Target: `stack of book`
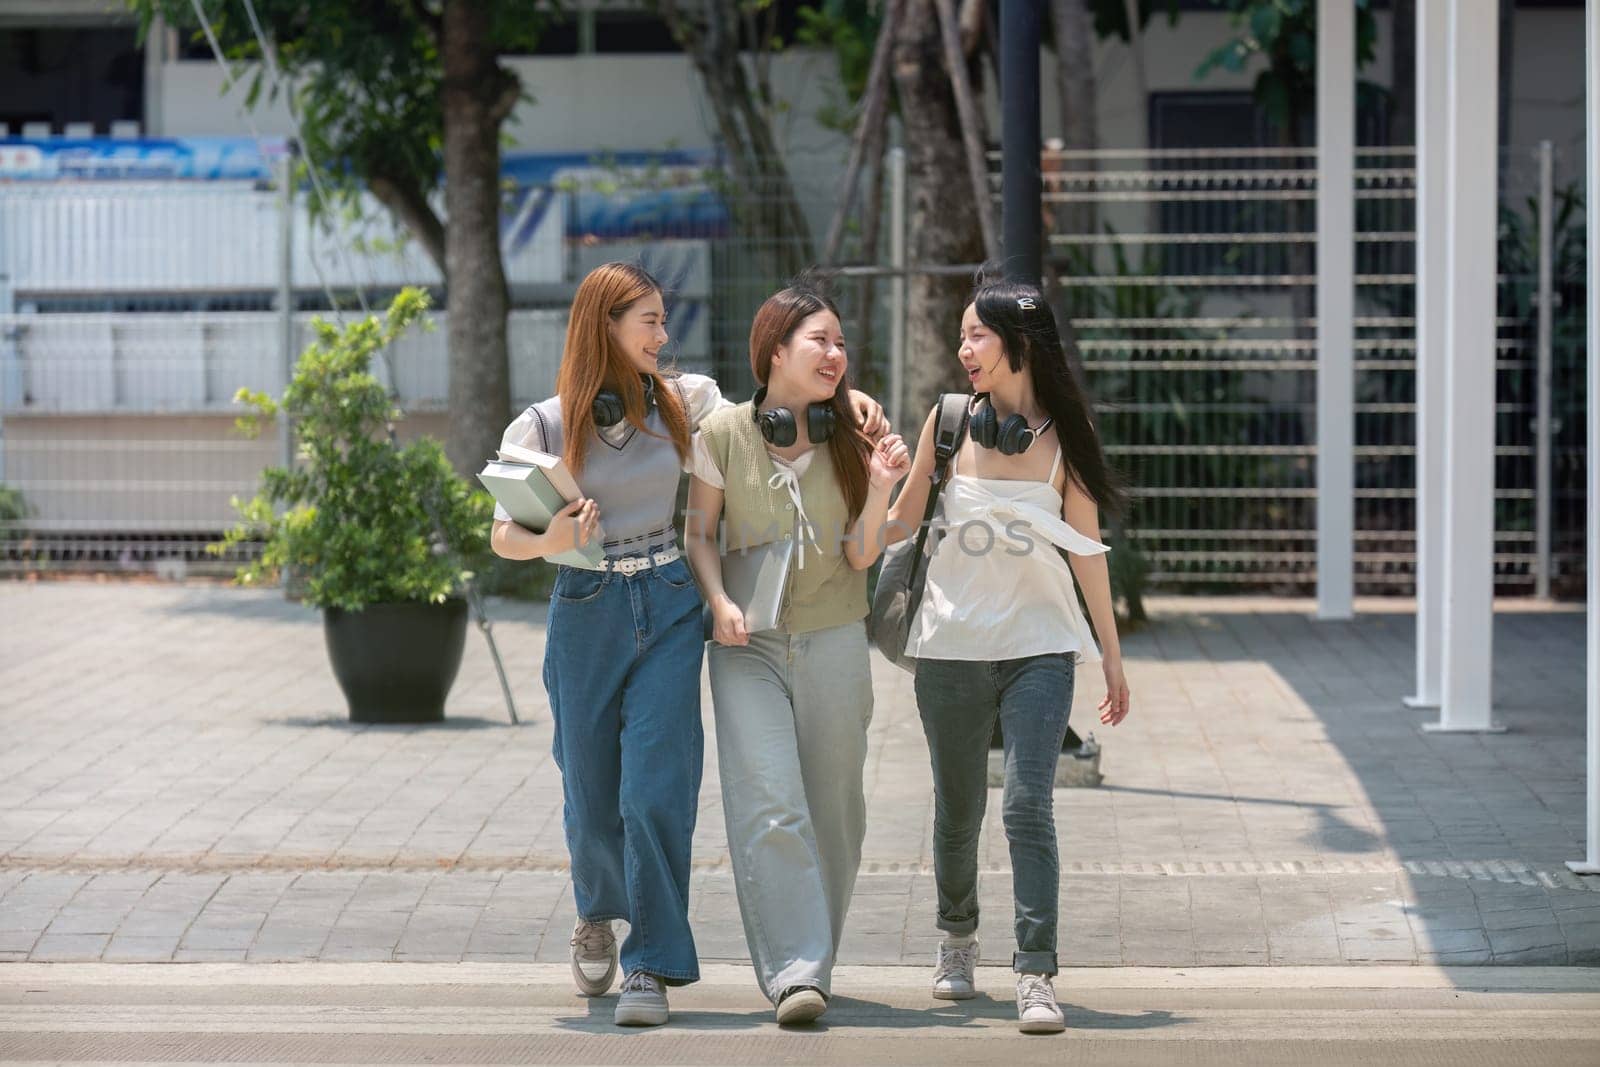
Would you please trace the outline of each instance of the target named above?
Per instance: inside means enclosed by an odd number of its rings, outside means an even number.
[[[477,477],[516,523],[536,532],[545,533],[556,514],[569,503],[581,497],[577,483],[559,456],[508,443],[499,448],[497,459],[489,461]],[[604,557],[604,530],[598,526],[587,544],[546,558],[554,564],[599,571]]]

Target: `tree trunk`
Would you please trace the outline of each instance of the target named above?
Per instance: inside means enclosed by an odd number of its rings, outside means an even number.
[[[869,172],[862,215],[862,260],[870,265],[879,263],[885,176],[885,155],[887,144],[886,123],[879,123],[867,146]],[[854,341],[867,361],[883,370],[882,381],[876,391],[881,395],[887,392],[888,382],[887,363],[875,350],[876,281],[867,274],[859,280],[855,310],[857,320]],[[896,427],[898,433],[904,428]]]
[[[467,475],[493,454],[511,408],[507,335],[508,294],[500,248],[500,125],[515,103],[520,87],[515,77],[499,67],[489,36],[490,7],[474,0],[447,0],[443,8],[442,83],[446,217],[445,247],[449,354],[449,421],[447,452],[456,469]]]
[[[851,148],[838,202],[825,239],[822,262],[830,265],[838,261],[845,225],[852,210],[861,166],[868,160],[878,176],[871,184],[875,188],[881,188],[881,150],[889,103],[890,54],[894,37],[893,28],[899,18],[903,0],[887,0],[881,29],[861,102],[861,114],[851,138]],[[864,242],[869,259],[875,252],[875,242]],[[873,145],[881,146],[874,155]]]
[[[897,27],[892,67],[899,96],[907,157],[909,263],[924,267],[972,263],[982,258],[983,246],[971,185],[959,177],[966,168],[957,108],[944,67],[938,21],[933,0],[909,0],[905,16]],[[905,395],[908,433],[916,434],[940,392],[967,388],[954,352],[960,319],[972,281],[967,275],[912,274],[907,285]]]
[[[1095,35],[1086,0],[1050,0],[1057,62],[1057,86],[1061,111],[1062,143],[1067,150],[1092,150],[1098,147],[1096,86],[1094,65]],[[1092,234],[1098,230],[1095,207],[1092,202],[1057,205],[1051,215],[1058,232]],[[1062,169],[1069,173],[1095,170],[1094,160],[1076,161]]]
[[[957,107],[959,136],[964,146],[969,179],[973,187],[973,201],[980,225],[985,259],[1001,258],[999,227],[990,190],[986,135],[983,118],[969,74],[967,57],[960,40],[960,31],[952,0],[934,0],[934,7],[939,19],[945,64]]]
[[[647,6],[664,20],[700,75],[730,169],[730,202],[745,237],[758,253],[771,281],[783,281],[815,262],[815,252],[810,230],[772,130],[765,84],[751,85],[740,50],[738,5],[728,0],[706,0],[698,5],[672,0],[650,0]]]
[[[410,234],[418,241],[443,276],[447,273],[446,234],[443,222],[434,211],[422,189],[409,177],[390,177],[369,164],[367,185],[369,190],[388,210],[404,231]]]

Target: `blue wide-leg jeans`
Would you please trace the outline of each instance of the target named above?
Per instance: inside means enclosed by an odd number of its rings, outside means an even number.
[[[550,604],[544,674],[555,726],[553,752],[563,776],[564,821],[578,915],[588,921],[625,919],[631,928],[619,951],[623,973],[647,972],[674,986],[699,980],[698,958],[688,920],[690,860],[703,760],[700,683],[703,654],[700,596],[682,559],[632,575],[560,567]]]

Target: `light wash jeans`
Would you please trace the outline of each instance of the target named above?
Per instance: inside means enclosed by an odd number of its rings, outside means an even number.
[[[974,933],[978,925],[978,842],[986,805],[988,748],[996,716],[1000,718],[1004,747],[1003,821],[1012,863],[1017,951],[1012,966],[1018,972],[1055,975],[1059,884],[1058,850],[1053,813],[1054,776],[1073,700],[1075,653],[1064,653],[990,662],[919,659],[915,679],[915,691],[931,757],[935,790],[934,852],[938,907],[937,928],[960,936]]]
[[[561,567],[550,602],[544,676],[555,725],[553,751],[563,779],[565,825],[578,915],[589,921],[625,919],[631,928],[619,951],[623,972],[645,971],[674,986],[699,979],[697,954],[687,917],[692,834],[695,826],[704,747],[699,681],[703,655],[699,594],[682,559],[630,576]]]
[[[809,985],[829,994],[833,967],[860,860],[865,827],[865,804],[862,779],[873,699],[865,624],[858,622],[799,635],[770,631],[751,634],[748,646],[710,645],[708,654],[727,835],[741,915],[759,986],[774,1003],[791,986]]]

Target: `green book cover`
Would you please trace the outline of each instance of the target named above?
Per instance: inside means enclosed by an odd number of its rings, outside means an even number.
[[[479,480],[517,524],[537,532],[546,532],[555,514],[581,494],[577,485],[559,457],[517,446],[504,446],[498,459],[489,461],[478,475]],[[598,527],[588,544],[546,558],[552,563],[591,570],[598,570],[604,557],[604,529]]]

